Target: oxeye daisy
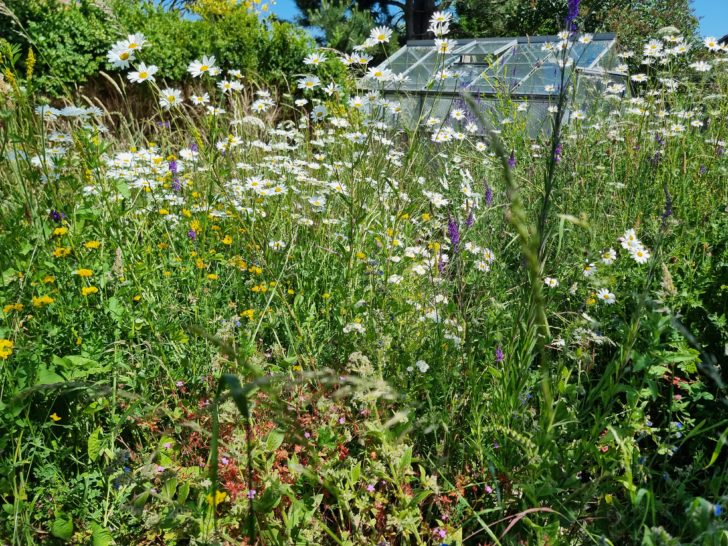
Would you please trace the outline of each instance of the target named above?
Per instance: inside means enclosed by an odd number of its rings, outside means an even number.
[[[145,63],[140,63],[136,70],[128,73],[127,78],[133,83],[142,83],[148,80],[153,81],[155,80],[154,75],[158,72],[158,67],[151,65],[147,66]]]
[[[595,264],[593,263],[585,263],[582,268],[582,272],[584,277],[590,277],[594,275],[596,273],[597,269]]]
[[[630,254],[633,259],[639,264],[643,264],[647,262],[650,258],[650,254],[648,250],[641,245],[630,249]]]
[[[324,53],[315,52],[311,54],[304,58],[303,63],[310,66],[318,66],[324,63],[327,59]]]
[[[601,253],[601,260],[603,264],[608,265],[613,264],[616,259],[616,252],[612,247],[608,250]]]
[[[550,277],[546,277],[544,280],[545,285],[550,288],[554,288],[559,286],[559,281],[555,278]]]
[[[142,33],[137,33],[128,35],[126,40],[119,43],[123,48],[134,51],[143,49],[142,48],[148,44],[145,37]]]
[[[167,89],[162,90],[159,101],[160,106],[167,110],[173,107],[177,106],[182,102],[182,98],[181,91],[177,89],[165,88]]]
[[[603,288],[597,291],[596,297],[598,300],[610,305],[616,302],[616,298],[615,295],[605,288]]]
[[[320,80],[317,76],[309,75],[298,80],[297,85],[299,89],[308,90],[312,90],[320,85]]]
[[[196,60],[191,62],[188,67],[188,72],[194,77],[200,77],[204,74],[209,72],[213,68],[216,61],[215,56],[203,56],[201,60]]]
[[[107,61],[111,64],[116,68],[128,68],[129,64],[134,58],[134,51],[129,49],[121,48],[114,48],[107,53]]]
[[[386,43],[390,40],[392,35],[392,31],[390,28],[382,26],[373,28],[370,32],[370,38],[377,43]]]

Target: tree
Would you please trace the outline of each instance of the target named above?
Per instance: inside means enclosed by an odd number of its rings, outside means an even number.
[[[306,26],[317,26],[321,27],[325,35],[338,33],[337,27],[341,25],[339,13],[344,13],[348,21],[352,21],[352,15],[361,12],[369,13],[374,23],[404,30],[403,34],[407,40],[420,39],[430,37],[428,32],[429,20],[435,11],[447,9],[452,4],[454,0],[341,0],[329,2],[325,0],[296,0],[297,5],[303,14],[299,19],[300,23]],[[336,14],[332,17],[325,13],[327,6],[335,6]],[[331,26],[323,27],[322,24]]]
[[[588,32],[616,32],[623,46],[634,47],[662,27],[675,26],[687,37],[693,37],[697,31],[698,22],[688,0],[581,0],[580,5],[580,15],[577,21],[579,29]],[[513,36],[554,34],[563,29],[569,0],[459,0],[457,6],[459,34],[463,36]]]

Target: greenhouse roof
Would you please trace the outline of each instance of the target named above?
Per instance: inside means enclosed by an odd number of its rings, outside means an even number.
[[[553,88],[558,88],[562,77],[559,63],[563,53],[545,45],[560,42],[557,36],[537,36],[531,37],[460,39],[454,41],[455,45],[450,53],[442,54],[436,51],[434,40],[418,40],[409,42],[378,67],[381,71],[388,68],[395,76],[394,80],[386,83],[384,89],[396,92],[453,94],[463,91],[478,94],[495,94],[506,90],[514,95],[547,96],[553,93]],[[568,69],[591,74],[604,74],[623,75],[615,71],[615,34],[594,34],[586,44],[576,40],[568,49]],[[374,81],[370,80],[361,82],[366,87],[371,87]]]

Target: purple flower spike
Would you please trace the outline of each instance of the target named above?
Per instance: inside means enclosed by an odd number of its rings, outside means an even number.
[[[450,215],[448,222],[448,235],[451,243],[453,247],[453,252],[456,253],[458,252],[458,248],[460,241],[460,237],[459,228],[456,220]]]
[[[469,229],[470,228],[474,225],[475,221],[474,214],[472,210],[471,210],[466,221],[466,225]]]
[[[504,361],[505,357],[502,349],[500,345],[496,348],[495,355],[495,361],[499,363]]]
[[[491,206],[493,199],[493,191],[491,187],[486,183],[485,200],[486,207],[487,206]]]
[[[516,163],[515,151],[512,151],[509,157],[508,161],[508,165],[510,169],[514,169],[516,167],[517,161]]]

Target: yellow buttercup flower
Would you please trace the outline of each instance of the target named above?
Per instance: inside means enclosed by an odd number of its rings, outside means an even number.
[[[230,235],[226,235],[222,240],[222,243],[226,245],[231,245],[233,241],[232,237]]]
[[[84,296],[89,296],[89,295],[98,293],[98,288],[94,286],[90,286],[86,287],[83,287],[80,293]]]
[[[8,358],[13,352],[14,345],[13,341],[6,339],[0,338],[0,359],[4,360]]]
[[[69,255],[71,251],[72,250],[68,247],[56,247],[53,253],[54,257],[59,258],[65,257]]]
[[[209,505],[213,507],[213,503],[216,506],[224,502],[228,495],[223,491],[216,491],[214,501],[213,500],[212,494],[208,494],[206,498]]]
[[[75,271],[76,274],[81,277],[87,278],[92,276],[94,272],[90,269],[89,269],[82,268]]]
[[[207,278],[210,280],[215,280],[219,279],[219,276],[217,274],[211,273],[207,275]]]
[[[54,283],[55,281],[55,277],[51,275],[48,275],[43,278],[43,283],[47,284]]]
[[[58,227],[54,229],[53,234],[55,236],[60,236],[64,235],[68,233],[68,228],[66,227]]]
[[[55,301],[52,297],[45,295],[44,296],[34,297],[33,296],[32,302],[33,306],[37,307],[41,307],[52,303]]]
[[[57,422],[61,420],[61,417],[59,416],[54,412],[54,413],[50,415],[50,419],[54,421],[55,422]]]
[[[241,313],[241,316],[247,318],[251,322],[254,318],[255,313],[254,309],[247,309]]]
[[[84,247],[88,249],[96,249],[100,248],[101,244],[100,242],[96,240],[92,240],[85,243],[84,242]]]
[[[3,307],[3,312],[7,314],[11,311],[22,311],[24,307],[25,306],[21,303],[16,303],[12,304],[8,304]]]

